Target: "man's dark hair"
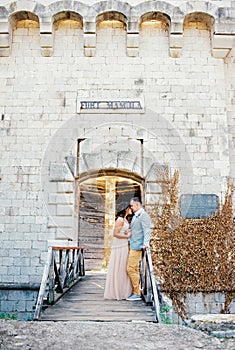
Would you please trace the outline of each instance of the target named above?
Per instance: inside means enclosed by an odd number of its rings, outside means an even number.
[[[142,206],[142,203],[139,197],[135,197],[131,198],[131,201],[137,202],[141,204]]]

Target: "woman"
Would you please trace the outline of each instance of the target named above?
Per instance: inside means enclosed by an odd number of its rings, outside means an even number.
[[[129,249],[128,246],[128,240],[131,236],[131,232],[129,229],[129,222],[132,212],[129,206],[124,209],[118,212],[117,217],[115,223],[113,234],[113,244],[109,263],[104,294],[104,299],[114,299],[118,300],[125,299],[131,294],[132,288],[130,280],[126,270]]]

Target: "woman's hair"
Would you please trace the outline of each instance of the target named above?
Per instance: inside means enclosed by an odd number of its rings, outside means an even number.
[[[123,217],[124,218],[126,214],[126,210],[131,207],[130,206],[129,202],[122,202],[118,204],[117,203],[116,219],[119,217]]]
[[[128,222],[130,224],[134,215],[134,213],[130,214],[129,213],[126,217],[126,219]]]
[[[126,210],[131,207],[130,206],[129,204],[127,207],[121,210],[120,210],[117,212],[115,220],[117,220],[118,217],[120,217],[124,218],[126,214]],[[128,214],[126,217],[126,220],[130,223],[134,215],[133,212],[132,214]]]
[[[126,214],[126,210],[128,207],[124,209],[118,211],[116,215],[116,219],[119,217],[123,217],[124,218]]]

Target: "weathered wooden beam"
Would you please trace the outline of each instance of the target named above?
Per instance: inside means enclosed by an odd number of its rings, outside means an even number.
[[[43,302],[43,299],[45,292],[47,284],[50,266],[51,265],[52,253],[52,247],[49,247],[48,250],[48,258],[45,266],[41,284],[37,301],[36,307],[35,309],[34,320],[38,320],[40,316],[41,311]]]

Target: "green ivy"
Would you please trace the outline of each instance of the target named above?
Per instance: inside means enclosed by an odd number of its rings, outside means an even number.
[[[17,318],[15,314],[3,313],[0,314],[0,319],[12,320],[16,320]]]

